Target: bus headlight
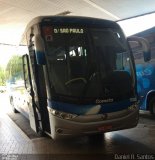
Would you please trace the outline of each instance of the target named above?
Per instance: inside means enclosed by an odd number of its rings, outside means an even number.
[[[130,106],[128,108],[129,111],[133,111],[137,109],[138,109],[138,104],[136,103],[134,104],[133,104]]]
[[[52,109],[50,109],[50,113],[53,115],[63,119],[70,120],[68,119],[72,119],[76,117],[78,116],[75,114],[67,113],[59,111]]]

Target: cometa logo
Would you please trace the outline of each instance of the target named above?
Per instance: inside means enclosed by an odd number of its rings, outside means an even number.
[[[113,102],[113,99],[96,99],[96,102],[97,104],[102,103],[106,103]]]

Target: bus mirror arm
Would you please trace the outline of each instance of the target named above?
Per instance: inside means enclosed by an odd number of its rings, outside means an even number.
[[[151,60],[151,50],[149,42],[144,38],[135,36],[131,36],[127,38],[127,39],[129,43],[129,44],[133,42],[133,43],[136,42],[134,43],[138,42],[142,48],[143,53],[144,61],[147,62]]]
[[[45,49],[43,48],[45,48],[43,39],[42,39],[41,35],[37,34],[36,36],[35,34],[34,40],[35,52],[37,64],[41,65],[45,65],[46,64],[45,55]]]

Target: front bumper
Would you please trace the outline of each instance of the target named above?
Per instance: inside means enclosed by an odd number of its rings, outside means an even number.
[[[51,133],[51,137],[54,139],[61,139],[61,138],[77,136],[82,135],[87,135],[92,134],[101,133],[119,130],[131,128],[136,126],[138,122],[139,116],[139,111],[138,107],[130,109],[129,108],[121,111],[106,114],[88,115],[81,115],[74,118],[70,120],[66,120],[53,115],[52,113],[52,109],[48,107],[50,121]]]

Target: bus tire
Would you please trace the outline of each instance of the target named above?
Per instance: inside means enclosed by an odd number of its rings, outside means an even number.
[[[10,97],[10,103],[12,107],[12,109],[14,113],[19,113],[19,112],[14,106],[14,104],[13,97]]]
[[[17,109],[13,108],[13,112],[15,113],[19,113],[19,111]]]
[[[150,100],[149,105],[150,113],[153,115],[155,115],[155,96],[153,96]]]
[[[39,130],[38,133],[39,136],[41,137],[45,137],[45,132],[44,134],[43,130]]]

